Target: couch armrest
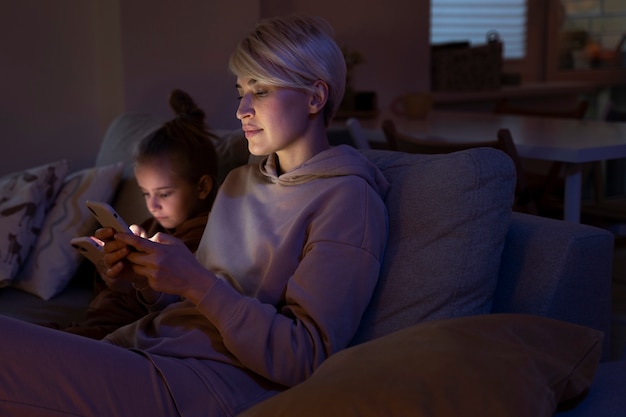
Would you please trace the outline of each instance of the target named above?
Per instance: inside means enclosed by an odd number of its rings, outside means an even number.
[[[611,311],[612,264],[614,249],[613,235],[607,231],[596,227],[518,213],[513,213],[502,256],[498,282],[492,308],[493,312],[511,312],[532,314],[551,317],[591,327],[605,332],[604,357],[608,358]]]

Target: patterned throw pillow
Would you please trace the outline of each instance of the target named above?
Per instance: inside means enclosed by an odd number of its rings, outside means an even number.
[[[86,169],[69,175],[57,197],[55,202],[46,219],[36,245],[26,263],[13,282],[12,286],[38,296],[45,300],[52,298],[64,289],[75,273],[83,258],[71,246],[69,242],[74,237],[92,234],[98,224],[85,205],[86,200],[111,202],[119,183],[124,166],[123,162],[99,167]]]
[[[68,172],[69,167],[66,160],[60,160],[51,163],[6,175],[0,179],[0,287],[8,286],[12,281],[27,258],[37,240],[47,213],[53,202]]]

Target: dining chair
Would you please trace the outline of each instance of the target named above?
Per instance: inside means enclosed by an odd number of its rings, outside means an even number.
[[[538,215],[537,204],[525,177],[522,162],[509,130],[504,128],[498,130],[494,138],[483,141],[469,142],[453,142],[434,137],[421,138],[398,131],[392,119],[387,119],[382,122],[382,127],[389,149],[409,153],[436,154],[449,153],[479,147],[490,147],[498,149],[506,153],[514,161],[516,172],[516,181],[515,198],[513,204],[513,210]]]
[[[605,160],[604,165],[600,163],[594,165],[594,174],[598,180],[595,183],[596,187],[593,200],[582,205],[581,210],[582,214],[592,218],[596,221],[612,224],[626,224],[626,159]],[[610,104],[604,118],[608,122],[626,122],[626,111],[619,110],[612,104]],[[621,246],[626,244],[626,236],[616,236],[616,243],[620,237]]]
[[[551,162],[546,169],[543,161],[532,161],[533,166],[542,166],[543,172],[527,169],[525,174],[531,184],[531,188],[537,192],[537,203],[547,211],[552,211],[561,206],[563,202],[559,190],[563,189],[565,164],[561,162]],[[534,107],[511,104],[507,98],[501,98],[496,103],[493,110],[494,114],[573,119],[584,119],[589,105],[589,100],[581,98],[571,106],[556,108]],[[598,198],[600,192],[602,178],[599,174],[600,167],[598,163],[591,163],[584,168],[585,176],[593,181],[594,198]]]
[[[609,160],[605,162],[605,168],[606,180],[604,184],[606,187],[605,194],[607,197],[616,196],[626,197],[626,159],[617,159],[613,160]],[[610,122],[626,122],[626,110],[619,109],[612,103],[610,103],[605,114],[604,120]]]

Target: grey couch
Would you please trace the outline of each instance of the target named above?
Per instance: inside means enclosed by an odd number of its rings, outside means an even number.
[[[377,342],[391,341],[405,330],[430,324],[471,318],[500,317],[503,321],[494,325],[497,329],[508,328],[507,321],[514,322],[518,316],[544,317],[590,329],[603,338],[601,350],[590,341],[588,350],[602,357],[587,396],[578,395],[566,404],[561,404],[557,416],[613,416],[626,412],[626,361],[615,361],[610,358],[611,273],[613,236],[602,229],[518,213],[511,213],[510,208],[514,183],[514,167],[506,155],[494,149],[476,149],[447,155],[412,155],[389,151],[369,150],[362,152],[380,168],[391,183],[391,190],[386,200],[390,218],[390,235],[379,286],[350,348],[345,351],[349,356],[352,349],[364,349]],[[9,287],[0,290],[0,313],[35,322],[66,322],[80,319],[91,296],[89,286],[75,279],[61,294],[47,302]],[[160,121],[148,115],[128,114],[115,119],[106,133],[95,165],[119,161],[129,163],[131,148],[138,139],[159,125]],[[132,170],[127,168],[113,204],[128,222],[139,222],[147,217],[141,196],[135,187]],[[223,162],[222,173],[249,160],[244,140],[239,132],[220,132],[223,139],[217,146]],[[409,403],[403,408],[389,408],[386,415],[418,415]],[[470,329],[481,329],[482,324],[469,321],[460,324]],[[263,409],[251,409],[249,415],[267,415]],[[379,351],[378,356],[393,357],[395,352]],[[294,388],[269,400],[277,402]],[[591,375],[595,369],[592,358],[588,361]],[[389,392],[389,405],[395,401],[394,392]],[[373,367],[373,362],[359,364],[365,368]],[[357,412],[342,415],[367,415]],[[473,383],[460,381],[468,387]],[[341,403],[341,397],[331,400]]]

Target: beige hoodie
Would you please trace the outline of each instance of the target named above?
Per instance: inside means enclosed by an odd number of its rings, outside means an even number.
[[[198,261],[221,277],[196,306],[187,301],[172,304],[160,313],[156,313],[109,336],[109,342],[139,350],[150,357],[161,371],[184,415],[191,412],[200,395],[208,390],[217,400],[225,416],[234,413],[274,393],[304,380],[330,355],[346,347],[353,337],[376,284],[385,247],[388,229],[386,209],[383,199],[390,186],[377,168],[351,147],[342,145],[320,153],[298,168],[278,176],[272,155],[257,165],[248,165],[231,171],[220,190],[197,252]]]

